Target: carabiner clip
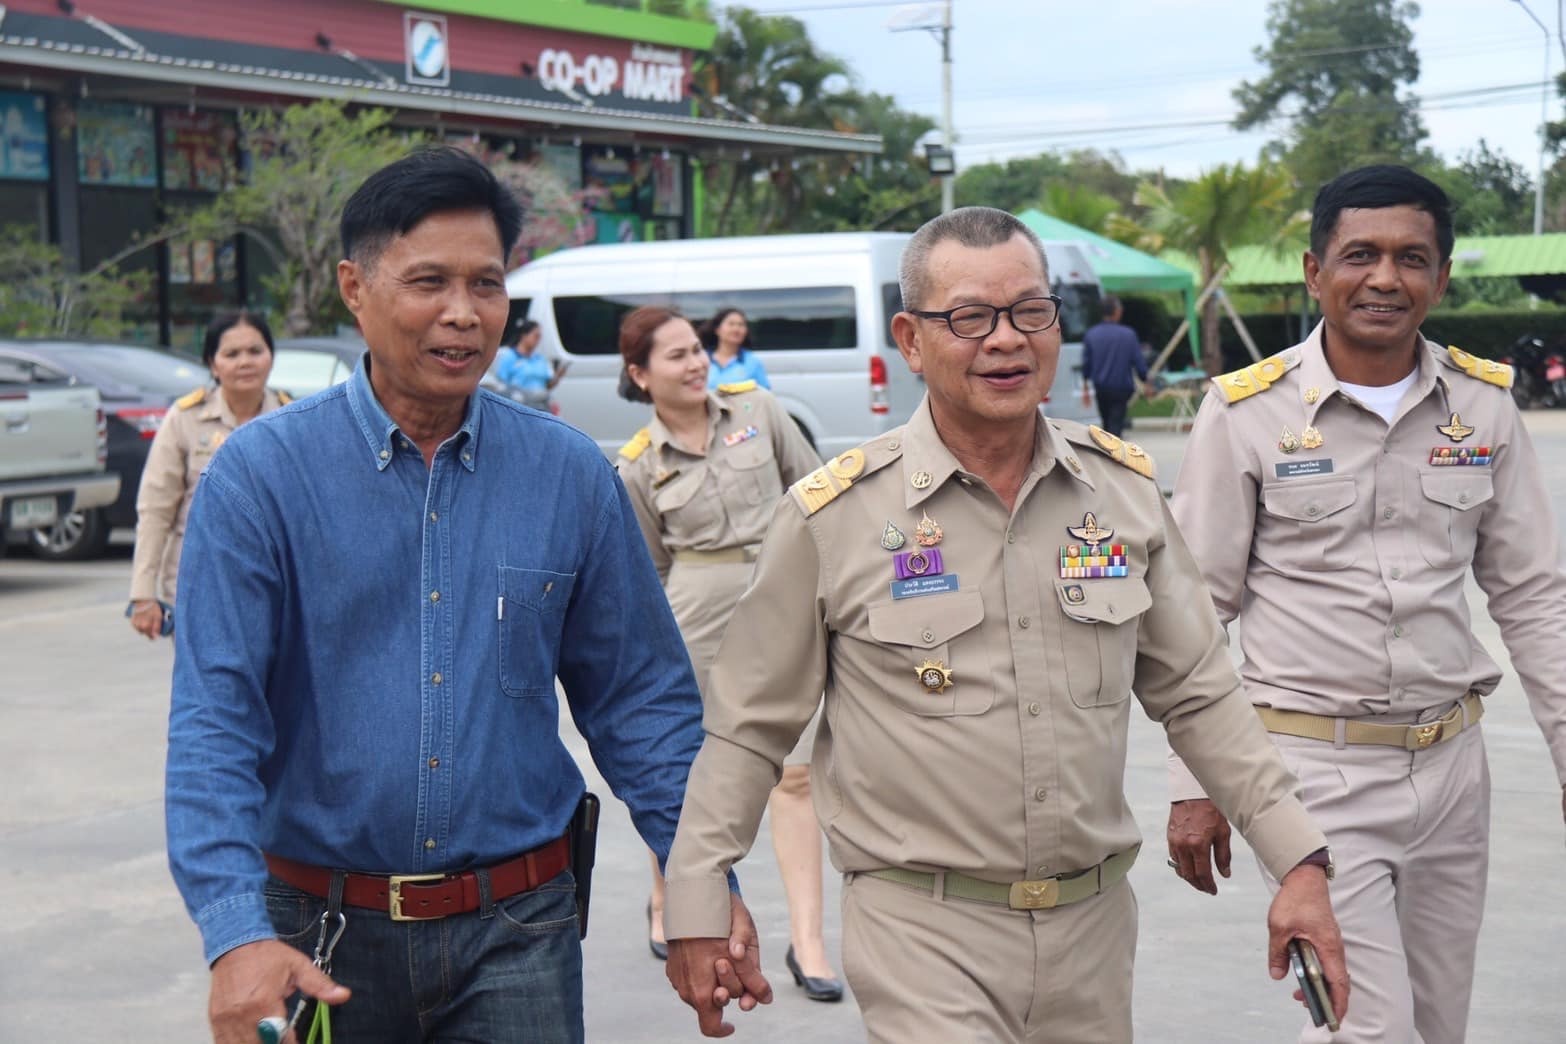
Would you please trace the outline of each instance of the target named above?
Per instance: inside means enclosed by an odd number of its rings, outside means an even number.
[[[330,912],[323,913],[317,942],[314,952],[314,965],[323,971],[329,972],[332,955],[346,928],[346,917],[340,910],[336,915],[335,931],[332,928]]]

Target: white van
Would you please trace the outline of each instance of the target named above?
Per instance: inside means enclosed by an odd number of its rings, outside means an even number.
[[[561,418],[590,434],[609,455],[648,421],[650,407],[619,398],[618,324],[625,313],[644,304],[672,307],[698,324],[725,307],[739,308],[749,321],[752,345],[766,368],[775,395],[825,459],[905,422],[923,395],[923,381],[908,370],[891,339],[890,319],[901,307],[896,274],[908,233],[834,233],[593,245],[554,253],[512,272],[506,281],[514,320],[525,316],[541,325],[540,352],[570,364],[553,395]],[[1051,395],[1050,413],[1085,417],[1079,370],[1081,333],[1098,318],[1098,286],[1085,252],[1075,244],[1046,244],[1057,293],[1066,301],[1061,317],[1068,346]]]

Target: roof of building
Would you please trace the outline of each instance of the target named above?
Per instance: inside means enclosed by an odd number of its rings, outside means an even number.
[[[1566,274],[1566,233],[1540,235],[1459,236],[1453,248],[1452,278],[1509,278]],[[1304,282],[1300,253],[1294,250],[1276,251],[1260,246],[1243,246],[1230,252],[1231,271],[1224,284],[1230,288],[1288,286]],[[1163,259],[1192,273],[1200,272],[1195,260],[1174,250],[1163,253]]]

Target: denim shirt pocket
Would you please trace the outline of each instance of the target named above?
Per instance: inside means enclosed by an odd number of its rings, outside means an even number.
[[[574,586],[576,574],[499,566],[498,628],[500,680],[503,691],[513,697],[552,696],[565,614]]]

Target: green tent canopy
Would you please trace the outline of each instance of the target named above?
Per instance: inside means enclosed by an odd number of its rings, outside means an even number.
[[[1459,236],[1453,246],[1452,278],[1495,278],[1566,275],[1566,232],[1542,235]],[[1241,246],[1229,252],[1231,270],[1224,284],[1229,289],[1297,286],[1303,282],[1302,252],[1291,250],[1281,254],[1260,246]],[[1165,260],[1191,273],[1198,271],[1195,259],[1171,250],[1163,255]]]

